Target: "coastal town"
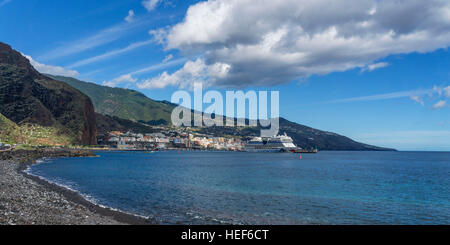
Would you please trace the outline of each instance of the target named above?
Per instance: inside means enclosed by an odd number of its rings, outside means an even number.
[[[110,149],[125,150],[163,150],[180,149],[203,150],[236,151],[241,151],[245,145],[245,141],[238,137],[216,137],[209,135],[178,130],[171,129],[153,133],[135,133],[131,131],[124,132],[118,131],[112,131],[104,135],[98,135],[98,141],[100,146]]]

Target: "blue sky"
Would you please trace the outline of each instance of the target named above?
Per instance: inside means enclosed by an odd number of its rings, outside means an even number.
[[[0,40],[33,59],[33,64],[39,71],[74,76],[79,79],[107,85],[135,89],[156,100],[170,100],[172,93],[180,88],[188,88],[191,81],[203,80],[211,89],[280,90],[280,114],[287,119],[316,128],[335,132],[366,143],[406,150],[450,150],[450,54],[448,50],[450,43],[450,4],[446,1],[398,1],[394,7],[390,1],[346,1],[338,6],[333,6],[325,0],[298,6],[295,1],[266,1],[264,10],[250,1],[180,1],[172,0],[70,1],[0,0]],[[320,11],[322,17],[318,20],[314,11]]]

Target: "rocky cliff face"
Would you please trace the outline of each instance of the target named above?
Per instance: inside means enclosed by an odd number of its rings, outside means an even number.
[[[25,123],[36,124],[47,127],[55,127],[61,135],[65,135],[70,136],[75,144],[80,144],[89,145],[96,144],[96,136],[97,130],[94,109],[90,98],[79,91],[62,82],[51,79],[41,74],[34,69],[26,58],[6,44],[0,42],[0,113],[12,121],[20,125]]]

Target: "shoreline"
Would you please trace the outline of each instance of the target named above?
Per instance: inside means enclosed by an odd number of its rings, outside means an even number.
[[[131,225],[147,225],[156,224],[149,220],[142,217],[117,210],[107,207],[103,207],[88,200],[76,191],[67,188],[47,180],[38,176],[27,173],[26,170],[32,165],[37,163],[33,162],[26,162],[28,163],[18,165],[17,172],[27,178],[30,179],[44,187],[50,191],[56,192],[62,195],[69,201],[74,203],[79,204],[87,208],[91,211],[95,213],[99,214],[103,216],[110,217],[119,222]]]
[[[29,151],[22,150],[18,153],[16,152],[3,152],[0,156],[0,165],[2,165],[2,174],[9,175],[18,175],[7,179],[12,183],[5,182],[0,184],[8,186],[6,189],[2,190],[0,202],[0,219],[2,214],[2,210],[7,210],[7,207],[14,206],[9,210],[4,212],[5,220],[9,219],[8,215],[15,216],[14,219],[24,220],[28,221],[29,217],[23,214],[23,211],[29,203],[24,203],[21,193],[15,193],[8,195],[13,190],[7,190],[13,188],[17,185],[23,185],[23,183],[13,183],[16,182],[23,182],[20,177],[33,182],[43,189],[41,190],[28,190],[36,196],[26,196],[25,199],[33,199],[33,209],[42,210],[54,208],[51,204],[62,202],[67,205],[60,209],[70,209],[68,210],[57,210],[62,212],[59,215],[49,214],[53,220],[50,224],[65,224],[70,225],[71,216],[84,216],[86,219],[76,220],[75,224],[101,224],[124,225],[154,225],[158,223],[153,220],[110,208],[101,206],[90,201],[85,198],[79,193],[75,191],[51,182],[43,178],[27,173],[26,170],[40,159],[45,158],[70,157],[82,157],[95,156],[92,152],[69,149],[51,149],[50,151],[42,150],[33,150]],[[77,213],[71,213],[71,208],[76,208],[81,205],[85,210],[76,209]],[[28,216],[36,216],[45,215],[36,210],[34,214]],[[34,224],[37,222],[22,222],[25,224]],[[94,214],[100,217],[92,217],[92,213]],[[49,217],[41,217],[44,221]],[[10,220],[4,223],[10,225]],[[15,202],[16,198],[20,201]],[[66,222],[69,218],[69,223]]]

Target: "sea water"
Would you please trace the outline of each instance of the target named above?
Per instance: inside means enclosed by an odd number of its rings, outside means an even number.
[[[88,199],[98,204],[138,215],[149,217],[163,224],[375,224],[450,224],[450,152],[341,152],[325,151],[314,154],[304,154],[276,153],[215,152],[188,151],[149,152],[96,152],[100,157],[47,159],[41,163],[30,167],[30,173],[77,191]]]

